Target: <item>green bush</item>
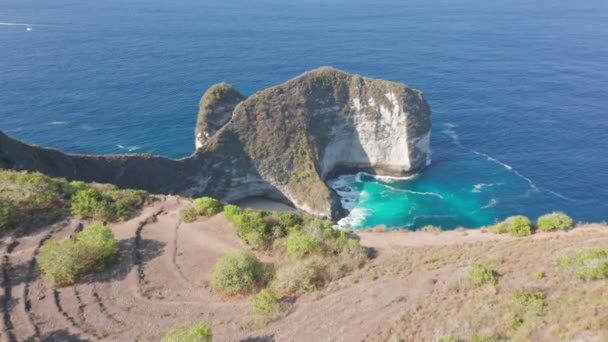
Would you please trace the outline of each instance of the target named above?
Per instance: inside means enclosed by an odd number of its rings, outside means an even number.
[[[193,200],[193,202],[199,216],[212,216],[222,212],[223,206],[219,200],[209,197],[204,197]]]
[[[536,279],[541,279],[545,278],[545,272],[541,270],[541,271],[534,272],[536,273],[534,274]]]
[[[532,223],[527,217],[519,215],[521,216],[514,216],[508,219],[509,226],[508,231],[511,235],[515,236],[520,237],[531,235],[532,231]]]
[[[68,192],[70,195],[71,208],[72,214],[80,218],[108,221],[120,221],[128,219],[131,212],[141,207],[144,203],[147,196],[145,192],[136,190],[126,189],[119,189],[111,185],[105,185],[99,184],[94,186],[90,186],[82,182],[76,181],[68,183]]]
[[[75,235],[74,240],[70,240],[60,243],[55,240],[49,240],[44,244],[38,259],[38,265],[42,273],[48,276],[56,286],[63,286],[72,284],[81,276],[92,271],[102,270],[111,264],[116,260],[117,250],[117,245],[112,230],[106,226],[100,225],[95,225],[87,228]]]
[[[163,342],[212,342],[212,330],[209,324],[205,322],[201,322],[193,325],[177,325],[172,328],[165,333],[162,338]]]
[[[188,223],[194,222],[198,217],[198,213],[196,209],[193,207],[187,207],[180,210],[180,216],[183,222]]]
[[[273,291],[269,289],[262,289],[258,294],[254,295],[249,299],[250,311],[255,321],[262,324],[265,324],[279,317],[282,313],[281,303],[280,302]]]
[[[6,200],[0,198],[0,233],[4,232],[14,227],[17,222],[17,213],[16,209],[13,204]]]
[[[557,260],[559,266],[566,269],[573,269],[580,278],[587,281],[606,279],[608,279],[608,249],[600,248],[591,249],[579,252],[570,257],[564,257]]]
[[[103,199],[100,193],[95,190],[91,188],[86,188],[88,189],[79,190],[73,193],[71,197],[71,208],[72,214],[77,216],[81,218],[90,218],[97,217],[99,212],[101,211],[102,206],[108,206],[107,202],[102,204]]]
[[[294,257],[298,258],[302,258],[313,253],[314,252],[319,249],[320,244],[317,239],[305,233],[299,232],[294,232],[287,237],[286,244],[287,254]]]
[[[269,248],[272,244],[273,238],[272,230],[268,225],[265,218],[267,214],[264,212],[247,209],[240,214],[236,220],[236,226],[238,235],[249,245],[254,249],[260,250]]]
[[[510,217],[504,221],[496,224],[489,228],[490,231],[497,234],[509,233],[510,234],[517,237],[522,237],[526,236],[531,235],[532,231],[532,224],[530,220],[524,216],[519,215]]]
[[[442,228],[437,226],[430,225],[426,225],[420,229],[420,231],[425,232],[429,232],[434,234],[438,234],[442,232]]]
[[[235,225],[237,221],[240,214],[241,214],[241,210],[238,206],[234,205],[228,205],[224,206],[224,214],[227,219]]]
[[[568,230],[574,227],[574,221],[569,216],[564,213],[560,212],[553,212],[555,213],[546,214],[538,218],[537,223],[537,228],[541,231],[547,232],[559,230]]]
[[[535,290],[528,290],[518,289],[514,294],[513,300],[514,304],[522,307],[526,310],[531,309],[536,315],[541,316],[544,314],[545,300],[546,296],[543,292]]]
[[[218,292],[226,293],[232,295],[252,290],[256,287],[261,285],[265,277],[263,264],[251,253],[247,251],[240,251],[231,253],[220,257],[212,269],[212,279],[211,284],[213,289]]]
[[[497,272],[485,265],[479,263],[475,263],[469,273],[469,278],[473,285],[479,286],[485,284],[491,284],[495,285],[497,282]]]
[[[283,265],[277,269],[274,279],[271,285],[273,289],[282,294],[294,294],[313,291],[322,287],[329,279],[327,272],[327,262],[319,257],[313,257],[302,260],[298,260],[292,263],[288,263]]]

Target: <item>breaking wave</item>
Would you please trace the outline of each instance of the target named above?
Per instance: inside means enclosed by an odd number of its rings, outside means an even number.
[[[126,146],[119,144],[115,145],[120,149],[125,150],[129,152],[132,152],[141,149],[141,147],[139,146],[133,145],[135,146]]]

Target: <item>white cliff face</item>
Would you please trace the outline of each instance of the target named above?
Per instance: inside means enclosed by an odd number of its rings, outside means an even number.
[[[323,177],[338,167],[361,169],[369,169],[380,174],[395,175],[405,175],[415,171],[421,167],[419,158],[426,159],[430,142],[430,130],[420,134],[408,129],[408,120],[419,120],[419,118],[410,114],[394,92],[388,92],[383,95],[386,101],[379,103],[372,97],[362,99],[357,97],[353,98],[349,103],[350,111],[346,121],[332,128],[332,137],[323,154],[321,164]]]

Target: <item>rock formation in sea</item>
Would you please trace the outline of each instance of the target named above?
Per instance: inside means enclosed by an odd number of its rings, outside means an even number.
[[[178,160],[148,155],[69,155],[56,150],[21,143],[0,132],[0,167],[41,172],[53,176],[89,181],[104,182],[161,193],[174,193],[190,196],[213,196],[229,202],[252,196],[268,197],[285,202],[316,216],[334,218],[343,215],[337,194],[326,185],[325,180],[337,173],[364,171],[383,175],[402,176],[417,172],[425,167],[430,144],[431,111],[421,92],[402,84],[350,74],[330,67],[323,67],[305,73],[280,85],[256,93],[247,98],[225,83],[212,86],[201,99],[195,135],[196,150],[192,156]]]

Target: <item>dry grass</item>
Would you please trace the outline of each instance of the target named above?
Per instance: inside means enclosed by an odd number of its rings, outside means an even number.
[[[586,335],[596,336],[598,341],[608,339],[608,281],[601,280],[586,282],[559,267],[555,261],[566,253],[592,247],[608,247],[608,234],[590,230],[580,233],[542,238],[528,238],[504,241],[482,242],[463,245],[405,248],[397,255],[382,263],[366,268],[368,274],[376,276],[391,275],[407,275],[425,270],[435,270],[449,274],[449,279],[435,282],[431,294],[416,305],[406,306],[402,315],[392,326],[379,333],[376,338],[380,340],[434,341],[447,337],[454,337],[467,342],[477,334],[498,340],[505,339],[517,341],[547,341],[566,340]],[[480,286],[472,286],[467,279],[473,264],[482,263],[492,267],[499,276],[495,286],[490,283]],[[545,296],[542,310],[538,310],[539,303],[527,304],[514,300],[517,294],[542,292]],[[534,276],[543,269],[543,277]]]

